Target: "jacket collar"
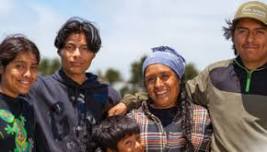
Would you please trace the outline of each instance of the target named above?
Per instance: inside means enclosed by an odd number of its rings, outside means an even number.
[[[240,67],[246,70],[247,71],[251,71],[247,69],[241,59],[240,56],[237,56],[234,60],[234,64],[235,64]],[[262,70],[263,69],[267,69],[267,63],[265,63],[265,64],[260,67],[259,67],[255,70],[254,71]]]
[[[97,80],[97,76],[91,73],[86,73],[86,79],[81,85],[76,82],[73,80],[68,76],[66,74],[63,70],[62,67],[61,69],[56,72],[56,73],[52,75],[53,78],[66,85],[70,87],[74,87],[85,88],[85,89],[90,87],[91,86],[95,86],[95,85],[99,84]],[[89,85],[87,84],[90,84],[90,86]]]

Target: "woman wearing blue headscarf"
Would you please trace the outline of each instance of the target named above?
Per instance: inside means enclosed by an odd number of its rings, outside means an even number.
[[[192,104],[187,98],[184,86],[184,81],[183,77],[185,70],[185,60],[178,52],[171,48],[166,46],[152,48],[153,53],[145,59],[142,69],[143,73],[145,87],[148,94],[148,98],[143,100],[140,107],[130,112],[129,116],[135,119],[139,125],[141,130],[141,140],[146,147],[146,151],[153,152],[160,152],[171,151],[175,152],[184,151],[209,151],[210,144],[211,126],[207,110],[203,107]]]

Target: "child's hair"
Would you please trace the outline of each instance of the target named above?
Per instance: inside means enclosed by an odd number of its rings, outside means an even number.
[[[101,150],[106,151],[108,148],[112,150],[117,151],[118,149],[117,145],[120,140],[129,135],[136,134],[140,134],[140,130],[138,125],[135,120],[130,118],[126,116],[111,116],[113,117],[109,117],[101,122],[101,123],[97,125],[93,128],[93,133],[92,131],[93,136],[93,140],[94,140]]]

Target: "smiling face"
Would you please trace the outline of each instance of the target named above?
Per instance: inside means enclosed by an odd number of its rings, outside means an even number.
[[[1,76],[1,82],[0,86],[1,92],[2,92],[7,95],[12,97],[16,97],[20,94],[24,94],[28,93],[29,90],[32,84],[33,84],[37,77],[38,69],[38,62],[35,55],[33,53],[24,51],[17,54],[16,58],[9,63],[6,67],[4,67],[0,70]]]
[[[168,108],[172,107],[176,105],[180,90],[180,81],[174,71],[167,66],[160,64],[151,64],[146,68],[145,73],[145,85],[148,93],[150,97],[153,101],[153,105],[158,108],[165,109],[163,108]]]
[[[240,19],[237,23],[233,36],[233,41],[238,54],[239,54],[245,66],[249,69],[255,69],[267,63],[267,26],[264,26],[261,22],[251,19],[247,18],[243,18],[245,19]]]
[[[127,136],[120,140],[117,145],[118,151],[119,152],[144,152],[144,145],[141,143],[140,136],[139,134],[133,134],[128,136]]]
[[[87,46],[86,39],[85,35],[82,33],[75,33],[73,34],[72,34],[68,37],[62,50],[59,51],[60,56],[61,58],[63,69],[66,74],[67,75],[75,81],[80,82],[84,80],[86,71],[89,67],[92,61],[96,54],[89,50]]]

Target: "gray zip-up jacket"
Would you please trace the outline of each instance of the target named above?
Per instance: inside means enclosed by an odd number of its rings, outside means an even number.
[[[249,70],[244,67],[239,57],[234,59],[218,62],[209,66],[195,78],[187,82],[187,91],[192,98],[194,102],[206,106],[209,111],[214,133],[212,137],[211,151],[220,152],[260,152],[267,151],[267,71],[266,64],[256,70],[252,71]]]

